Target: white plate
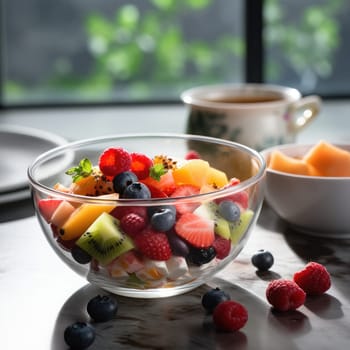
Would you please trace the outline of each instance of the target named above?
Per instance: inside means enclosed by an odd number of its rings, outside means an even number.
[[[17,191],[6,193],[0,193],[0,205],[2,204],[9,203],[26,199],[30,197],[30,192],[29,188],[25,188]]]
[[[65,139],[59,136],[46,131],[32,128],[14,125],[0,125],[0,157],[1,161],[0,182],[0,198],[2,202],[10,195],[15,194],[14,192],[20,192],[23,196],[24,190],[28,188],[27,168],[34,160],[38,156],[42,153],[50,149],[68,143]]]

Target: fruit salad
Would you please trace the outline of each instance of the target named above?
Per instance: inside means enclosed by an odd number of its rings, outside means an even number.
[[[253,210],[249,207],[250,197],[248,191],[244,190],[209,197],[216,199],[204,200],[202,194],[237,186],[241,181],[236,178],[228,178],[225,173],[213,167],[195,151],[190,151],[184,159],[174,159],[167,155],[156,155],[152,157],[141,153],[130,152],[122,147],[110,147],[101,153],[95,165],[86,157],[65,172],[66,183],[56,183],[54,187],[55,191],[77,195],[77,200],[68,200],[63,196],[43,198],[38,201],[38,211],[46,223],[51,227],[53,243],[71,260],[87,267],[88,280],[93,283],[102,284],[108,288],[116,284],[120,287],[142,289],[177,286],[193,281],[206,269],[209,273],[215,270],[216,266],[229,257],[248,229],[254,215]],[[81,196],[106,200],[103,202],[80,202]]]

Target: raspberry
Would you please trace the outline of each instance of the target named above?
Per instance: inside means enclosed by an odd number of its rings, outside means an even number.
[[[248,319],[248,313],[245,307],[239,303],[231,300],[227,300],[220,303],[216,306],[213,312],[213,320],[215,325],[217,329],[225,331],[235,331],[241,329],[246,323]]]
[[[142,206],[118,206],[109,213],[113,216],[119,220],[120,220],[126,215],[132,213],[136,214],[140,216],[146,220],[147,218],[147,211],[146,207]]]
[[[231,248],[231,241],[222,237],[218,236],[217,235],[212,245],[214,248],[216,252],[216,257],[219,259],[223,259],[229,255]]]
[[[321,295],[329,289],[331,285],[331,280],[330,275],[324,266],[318,263],[314,262],[309,262],[303,269],[299,271],[294,274],[293,279],[304,291],[308,295]]]
[[[153,161],[150,158],[143,154],[139,153],[131,153],[131,170],[138,178],[140,180],[147,178],[149,175],[150,169],[153,165]]]
[[[135,213],[130,213],[128,214],[123,216],[120,221],[120,226],[124,232],[132,237],[134,236],[145,228],[147,223],[144,217],[141,216]]]
[[[268,301],[276,310],[281,311],[295,310],[299,307],[304,304],[306,296],[305,292],[293,281],[284,279],[278,279],[270,282],[266,290],[266,296]]]
[[[130,170],[131,164],[131,157],[129,153],[125,149],[121,148],[107,148],[101,155],[99,159],[99,167],[102,172],[105,176],[111,176],[113,177],[118,174],[122,172]]]
[[[200,157],[199,153],[193,150],[191,150],[185,155],[185,159],[187,160],[196,159],[200,159]]]
[[[154,260],[163,261],[168,260],[171,256],[171,250],[169,242],[167,237],[165,233],[157,232],[149,228],[148,228],[139,233],[135,238],[135,242],[140,252],[150,259]]]

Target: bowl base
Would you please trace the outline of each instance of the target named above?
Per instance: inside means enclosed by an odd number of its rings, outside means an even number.
[[[329,232],[325,232],[317,231],[299,226],[289,223],[288,223],[291,228],[296,231],[303,234],[315,237],[319,237],[331,239],[349,239],[350,237],[350,232],[333,233]]]
[[[141,298],[145,299],[162,298],[170,297],[178,295],[184,294],[193,290],[206,283],[206,280],[192,280],[185,284],[173,287],[138,289],[137,288],[123,287],[118,286],[114,283],[109,281],[109,279],[102,275],[90,272],[87,277],[87,279],[91,284],[96,286],[104,290],[113,294],[133,298]]]

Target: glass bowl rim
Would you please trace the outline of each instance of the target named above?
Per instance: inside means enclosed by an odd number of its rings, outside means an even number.
[[[219,196],[223,196],[236,193],[248,188],[262,180],[265,176],[266,170],[266,162],[261,153],[249,147],[239,143],[231,141],[207,136],[199,135],[175,133],[128,133],[126,134],[113,134],[74,141],[65,144],[51,149],[38,156],[27,168],[27,175],[29,180],[29,184],[35,189],[49,196],[58,197],[64,199],[77,201],[94,204],[104,204],[117,203],[121,205],[145,206],[156,205],[169,205],[174,204],[179,201],[184,202],[192,202],[197,199],[201,201],[206,200],[210,200]],[[54,155],[61,153],[67,150],[74,150],[81,146],[93,145],[103,141],[133,139],[143,139],[149,139],[155,138],[160,139],[167,139],[171,138],[181,140],[191,140],[226,146],[237,149],[249,155],[258,160],[259,164],[259,168],[256,174],[242,181],[238,184],[210,192],[183,197],[176,197],[141,199],[132,199],[91,197],[69,193],[65,193],[47,186],[36,180],[33,173],[34,169]]]

